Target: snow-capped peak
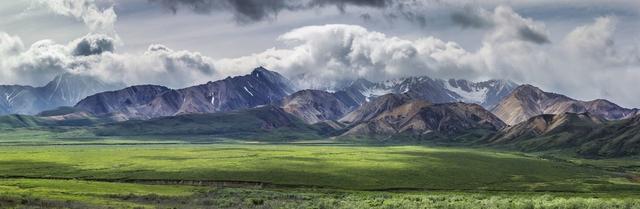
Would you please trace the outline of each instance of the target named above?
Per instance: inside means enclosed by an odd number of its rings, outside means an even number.
[[[417,77],[408,77],[388,80],[376,83],[370,82],[355,82],[345,91],[358,92],[362,97],[364,102],[370,99],[390,93],[401,94],[409,94],[413,97],[424,99],[434,103],[455,102],[459,102],[476,103],[488,108],[496,104],[502,98],[511,92],[517,85],[510,81],[492,80],[481,82],[473,82],[465,80],[458,80],[452,79],[448,80],[438,79],[433,79],[426,76],[421,76]]]

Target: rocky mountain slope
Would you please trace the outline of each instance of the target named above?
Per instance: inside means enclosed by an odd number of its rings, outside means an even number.
[[[435,103],[458,102],[462,102],[479,104],[486,108],[491,108],[518,86],[514,82],[499,80],[492,80],[476,83],[465,80],[459,80],[451,79],[449,80],[435,79],[425,76],[419,77],[411,77],[389,80],[382,82],[376,83],[361,79],[355,81],[350,85],[342,90],[347,95],[359,103],[363,103],[371,100],[376,97],[391,93],[398,94],[405,94],[417,99],[423,99]]]
[[[605,120],[599,117],[590,115],[589,113],[563,113],[558,115],[548,114],[535,116],[525,121],[502,130],[488,141],[491,144],[506,144],[515,143],[522,149],[537,150],[552,147],[568,147],[574,145],[579,144],[576,140],[582,140],[586,138],[576,136],[586,135],[590,130],[600,125],[604,124]],[[558,134],[565,132],[570,130],[574,135],[561,140],[553,139],[549,141],[532,141],[529,143],[526,141],[536,138]]]
[[[365,103],[339,120],[341,122],[349,124],[353,124],[361,122],[370,120],[384,112],[389,111],[404,104],[409,101],[414,100],[414,99],[407,95],[403,94],[387,94],[376,98],[372,101]]]
[[[541,151],[567,149],[572,150],[583,156],[594,157],[616,157],[632,155],[640,153],[640,116],[635,116],[631,118],[618,121],[608,121],[598,116],[592,115],[589,113],[563,113],[555,115],[548,114],[536,116],[513,126],[502,130],[495,135],[487,139],[482,142],[493,146],[510,147],[525,151]]]
[[[358,104],[351,100],[344,100],[344,97],[341,97],[334,93],[318,90],[303,90],[292,94],[283,98],[281,105],[285,111],[292,114],[306,122],[312,124],[328,120],[336,120],[357,107]]]
[[[573,99],[563,95],[553,93],[545,92],[536,87],[529,85],[522,85],[517,88],[510,94],[497,104],[491,111],[509,125],[513,125],[525,121],[531,117],[543,114],[561,114],[566,112],[575,113],[579,113],[588,112],[595,116],[601,117],[608,120],[618,120],[628,118],[638,114],[638,109],[631,109],[623,108],[613,103],[606,100],[581,101]]]
[[[100,92],[122,88],[123,84],[116,84],[106,83],[92,77],[67,73],[56,76],[52,81],[41,87],[37,87],[14,85],[0,85],[0,115],[13,114],[24,114],[33,115],[45,110],[53,109],[60,106],[72,106],[82,99],[90,95]]]
[[[463,134],[474,129],[484,129],[492,131],[498,131],[506,125],[503,122],[479,105],[458,102],[456,103],[445,103],[433,104],[423,100],[407,99],[401,96],[397,97],[389,95],[377,99],[384,101],[374,101],[370,103],[383,104],[387,105],[376,105],[383,108],[360,107],[358,111],[364,108],[371,110],[375,110],[373,114],[358,114],[358,117],[350,117],[354,124],[342,135],[347,136],[355,136],[362,135],[366,136],[379,135],[393,135],[400,134],[416,136],[435,134],[451,136],[459,134]],[[404,103],[396,105],[403,101]]]
[[[162,112],[154,112],[155,110],[151,104],[151,102],[161,95],[170,91],[170,89],[166,87],[153,85],[142,85],[138,86],[133,86],[120,90],[100,93],[88,97],[80,101],[75,107],[75,108],[87,111],[95,115],[105,116],[112,115],[120,116],[125,119],[130,118],[146,118],[162,116],[168,113]]]
[[[165,116],[194,113],[208,113],[221,112],[254,107],[274,103],[295,91],[289,81],[278,73],[259,67],[247,75],[227,78],[222,80],[176,90],[158,86],[135,86],[117,91],[100,93],[86,98],[79,102],[75,107],[97,115],[115,115],[122,118],[131,119],[146,119]]]

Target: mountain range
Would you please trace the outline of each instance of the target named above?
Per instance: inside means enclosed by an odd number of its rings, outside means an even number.
[[[0,117],[0,128],[63,126],[91,126],[96,135],[210,135],[231,136],[240,138],[266,136],[280,137],[284,139],[332,137],[336,139],[371,139],[401,141],[405,139],[432,140],[511,148],[527,151],[574,150],[578,155],[615,157],[638,154],[640,150],[640,116],[637,109],[624,108],[606,100],[581,101],[559,94],[546,92],[532,85],[517,85],[513,82],[498,80],[479,82],[433,79],[425,76],[404,78],[378,82],[357,79],[342,89],[331,91],[307,89],[298,91],[288,79],[278,73],[260,67],[247,74],[180,89],[173,89],[156,85],[131,86],[120,90],[99,92],[81,99],[83,95],[116,87],[89,78],[75,75],[61,75],[43,87],[1,86],[5,99],[4,114],[41,112],[36,116],[14,115]],[[67,105],[78,99],[74,107],[55,107]]]
[[[499,100],[507,95],[516,85],[509,81],[493,80],[476,83],[463,80],[450,80],[432,79],[426,76],[398,79],[375,83],[360,78],[343,89],[332,92],[317,90],[304,90],[295,92],[295,88],[288,79],[277,73],[261,67],[255,69],[250,75],[231,77],[222,80],[176,90],[154,85],[134,86],[116,91],[102,93],[90,96],[77,103],[75,107],[99,116],[111,116],[121,120],[134,119],[145,119],[191,113],[208,113],[221,112],[253,107],[260,105],[273,104],[283,107],[286,111],[295,115],[310,123],[315,123],[327,120],[336,120],[363,104],[385,94],[393,93],[397,94],[401,93],[417,99],[421,99],[435,103],[463,101],[483,105],[487,107],[495,105]]]
[[[260,67],[255,69],[248,75],[232,77],[217,81],[181,89],[171,89],[161,86],[150,85],[129,87],[121,90],[101,93],[87,97],[76,104],[75,107],[98,116],[108,116],[118,118],[122,120],[135,119],[147,119],[159,117],[193,113],[209,113],[222,112],[254,107],[273,103],[294,92],[292,85],[287,79],[277,73]]]
[[[426,76],[403,78],[374,83],[363,79],[355,80],[344,88],[332,92],[312,91],[304,91],[293,94],[296,90],[289,80],[277,73],[261,67],[255,69],[250,75],[231,77],[222,80],[180,89],[170,89],[166,87],[154,85],[145,85],[133,86],[118,90],[122,85],[107,84],[91,77],[71,74],[65,74],[58,76],[44,87],[14,86],[0,86],[0,109],[0,114],[25,114],[32,115],[62,106],[74,106],[97,116],[109,116],[120,120],[137,119],[144,119],[190,113],[206,113],[221,112],[283,102],[290,104],[279,104],[289,111],[303,117],[306,122],[317,122],[338,119],[355,108],[379,96],[390,93],[410,95],[414,98],[423,99],[434,103],[455,102],[459,101],[480,104],[486,108],[491,107],[508,94],[517,85],[510,81],[493,80],[476,83],[463,80],[449,80],[433,79]],[[326,104],[323,110],[315,109],[319,104],[314,99],[322,96],[338,103]],[[305,99],[306,105],[302,104]],[[310,96],[305,94],[315,94]]]

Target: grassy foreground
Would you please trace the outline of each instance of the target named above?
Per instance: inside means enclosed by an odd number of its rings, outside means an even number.
[[[481,149],[409,146],[306,145],[228,144],[189,145],[148,145],[0,146],[0,207],[91,208],[102,206],[116,208],[156,207],[163,208],[425,208],[640,208],[640,186],[633,170],[629,172],[599,167],[595,162],[588,165],[544,159],[523,154]]]
[[[493,208],[516,209],[543,208],[610,208],[631,209],[640,207],[640,200],[634,195],[616,195],[592,193],[587,194],[561,193],[545,194],[535,193],[493,192],[381,192],[310,189],[265,189],[179,186],[143,185],[120,183],[110,183],[70,180],[46,180],[9,179],[0,181],[0,208],[164,208],[316,208],[321,209],[342,208],[346,209],[389,208]]]

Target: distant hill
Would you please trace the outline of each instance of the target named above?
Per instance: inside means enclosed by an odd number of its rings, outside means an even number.
[[[45,125],[52,125],[54,124],[50,122],[41,118],[32,116],[24,115],[6,115],[4,116],[0,116],[0,129],[13,128],[22,128],[37,127]]]
[[[577,153],[584,156],[613,157],[636,155],[640,154],[640,116],[633,116],[635,117],[624,120],[605,123],[605,125],[593,130],[589,133],[589,137],[590,141],[578,147]]]
[[[61,115],[42,115],[38,116],[24,115],[16,115],[18,114],[0,116],[0,129],[29,128],[49,128],[72,127],[87,127],[112,122],[114,121],[109,118],[100,118],[94,117],[85,113],[77,112]]]
[[[250,138],[258,140],[272,139],[277,140],[311,139],[320,138],[321,133],[321,129],[315,126],[308,125],[301,120],[286,112],[281,108],[270,105],[260,107],[227,112],[198,114],[184,114],[173,116],[155,118],[147,120],[132,120],[104,125],[96,129],[95,134],[106,136],[171,135],[207,135],[224,136],[242,138]]]
[[[636,116],[632,118],[618,121],[607,121],[601,117],[593,115],[589,113],[565,113],[556,115],[546,114],[533,117],[528,120],[505,129],[485,141],[488,145],[495,146],[509,147],[524,151],[536,151],[559,150],[566,149],[575,151],[577,154],[589,157],[617,157],[622,156],[635,155],[640,153],[640,116]]]

